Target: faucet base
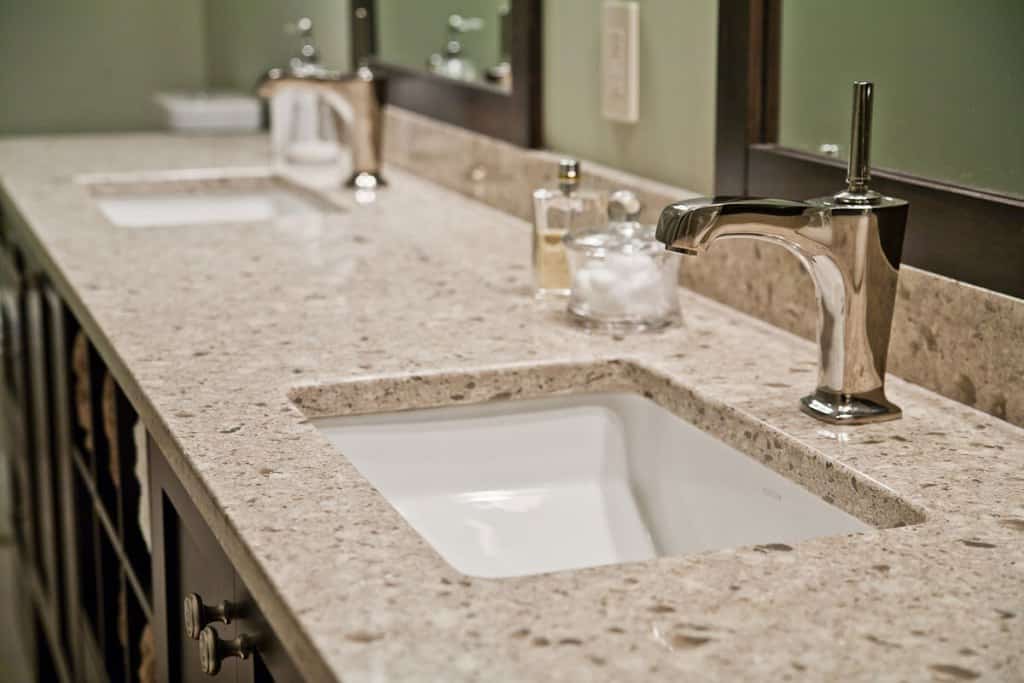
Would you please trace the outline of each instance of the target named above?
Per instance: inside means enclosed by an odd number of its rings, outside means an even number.
[[[886,400],[883,388],[874,391],[858,395],[841,394],[820,389],[801,399],[801,411],[819,420],[832,424],[844,424],[857,425],[899,419],[902,415],[902,409]]]
[[[344,187],[360,190],[374,190],[387,185],[380,172],[359,171],[353,172],[346,182]]]

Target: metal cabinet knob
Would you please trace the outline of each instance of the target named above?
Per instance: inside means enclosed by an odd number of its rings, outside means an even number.
[[[184,599],[184,628],[186,636],[191,639],[196,640],[200,638],[200,634],[206,625],[215,621],[219,621],[225,624],[229,624],[233,615],[233,605],[226,600],[222,601],[215,606],[204,605],[200,596],[196,593],[188,593]]]
[[[251,655],[253,651],[252,639],[248,636],[243,634],[232,640],[224,640],[220,639],[215,629],[208,625],[201,630],[198,639],[200,664],[203,672],[209,675],[215,675],[220,671],[223,660],[229,657],[237,657],[244,660]]]

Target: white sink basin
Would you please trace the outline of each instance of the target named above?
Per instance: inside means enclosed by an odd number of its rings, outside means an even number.
[[[474,577],[507,577],[693,553],[750,544],[789,543],[820,536],[860,532],[870,527],[747,456],[704,433],[653,402],[634,394],[608,393],[492,403],[367,416],[323,418],[311,420],[455,570]]]
[[[270,221],[286,217],[338,212],[341,208],[313,192],[267,171],[247,172],[204,171],[148,173],[117,178],[105,177],[83,180],[89,186],[98,207],[111,223],[119,227],[142,228],[218,223],[254,223]]]

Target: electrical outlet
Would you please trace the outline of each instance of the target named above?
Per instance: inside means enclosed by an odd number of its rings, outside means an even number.
[[[619,122],[634,123],[639,120],[639,58],[638,45],[639,23],[639,3],[634,1],[605,0],[602,9],[601,67],[602,97],[602,113],[606,119]]]

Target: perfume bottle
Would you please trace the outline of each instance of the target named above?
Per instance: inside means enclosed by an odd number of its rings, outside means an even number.
[[[571,284],[568,260],[563,240],[566,236],[579,231],[591,230],[603,225],[606,220],[606,201],[602,192],[580,189],[581,173],[579,160],[564,159],[559,162],[558,188],[544,188],[534,191],[533,269],[534,291],[536,297],[569,296]]]

